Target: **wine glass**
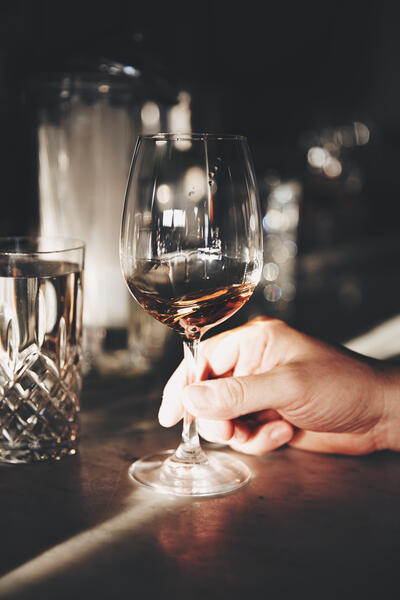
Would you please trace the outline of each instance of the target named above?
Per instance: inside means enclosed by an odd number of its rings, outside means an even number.
[[[241,136],[165,133],[139,137],[134,152],[126,193],[121,232],[121,263],[126,282],[135,299],[152,316],[175,330],[182,337],[187,368],[187,384],[198,381],[197,357],[200,339],[206,331],[233,315],[248,300],[259,280],[262,266],[262,234],[257,189],[247,139]],[[175,452],[171,450],[140,459],[131,465],[129,472],[133,480],[163,492],[179,495],[200,496],[219,495],[233,491],[248,482],[251,473],[244,463],[231,455],[216,450],[205,453],[200,445],[195,419],[185,410],[181,443]]]

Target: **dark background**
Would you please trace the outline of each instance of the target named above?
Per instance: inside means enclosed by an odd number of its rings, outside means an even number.
[[[236,2],[136,2],[131,0],[65,2],[19,1],[0,3],[0,117],[1,137],[0,176],[2,184],[0,235],[13,235],[31,232],[37,218],[37,180],[35,122],[35,83],[45,74],[92,67],[99,56],[139,66],[151,86],[155,81],[158,92],[172,97],[182,88],[192,95],[192,130],[247,134],[252,149],[263,203],[265,199],[264,181],[271,173],[285,179],[298,179],[303,188],[299,242],[297,325],[340,339],[348,332],[354,333],[396,312],[399,304],[398,280],[400,251],[397,242],[399,229],[400,109],[400,43],[398,33],[400,9],[396,2]],[[307,166],[307,149],[324,129],[349,125],[358,120],[368,125],[372,137],[367,145],[344,150],[342,177],[327,179]],[[321,304],[321,292],[325,309],[314,315],[315,326],[309,324],[301,306]],[[343,282],[358,278],[359,294],[342,294]],[[356,190],[348,190],[347,177],[356,172],[359,184]],[[327,327],[331,315],[337,319],[334,329]]]

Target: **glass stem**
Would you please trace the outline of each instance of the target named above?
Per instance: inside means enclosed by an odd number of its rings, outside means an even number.
[[[184,408],[183,423],[182,441],[175,454],[175,458],[181,461],[193,464],[203,463],[207,461],[206,455],[201,448],[199,437],[197,432],[196,419]],[[187,371],[187,386],[200,380],[200,375],[198,371],[198,359],[199,339],[185,339],[183,343],[184,349],[184,353]]]

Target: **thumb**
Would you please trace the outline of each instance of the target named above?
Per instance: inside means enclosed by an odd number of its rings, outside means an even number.
[[[290,368],[285,365],[273,369],[266,373],[240,377],[232,377],[203,381],[186,387],[183,392],[183,403],[189,412],[196,417],[221,420],[233,419],[249,413],[256,412],[269,408],[277,410],[285,408],[290,402],[301,394],[299,382]]]

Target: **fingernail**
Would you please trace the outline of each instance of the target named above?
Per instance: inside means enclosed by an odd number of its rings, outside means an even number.
[[[183,403],[188,410],[193,412],[197,409],[204,410],[208,406],[213,403],[214,397],[214,393],[212,389],[205,384],[197,385],[198,384],[193,384],[186,387],[183,392]]]
[[[275,425],[270,433],[270,437],[273,442],[279,445],[282,445],[290,441],[291,437],[292,439],[293,432],[290,426],[283,422],[282,422]]]

